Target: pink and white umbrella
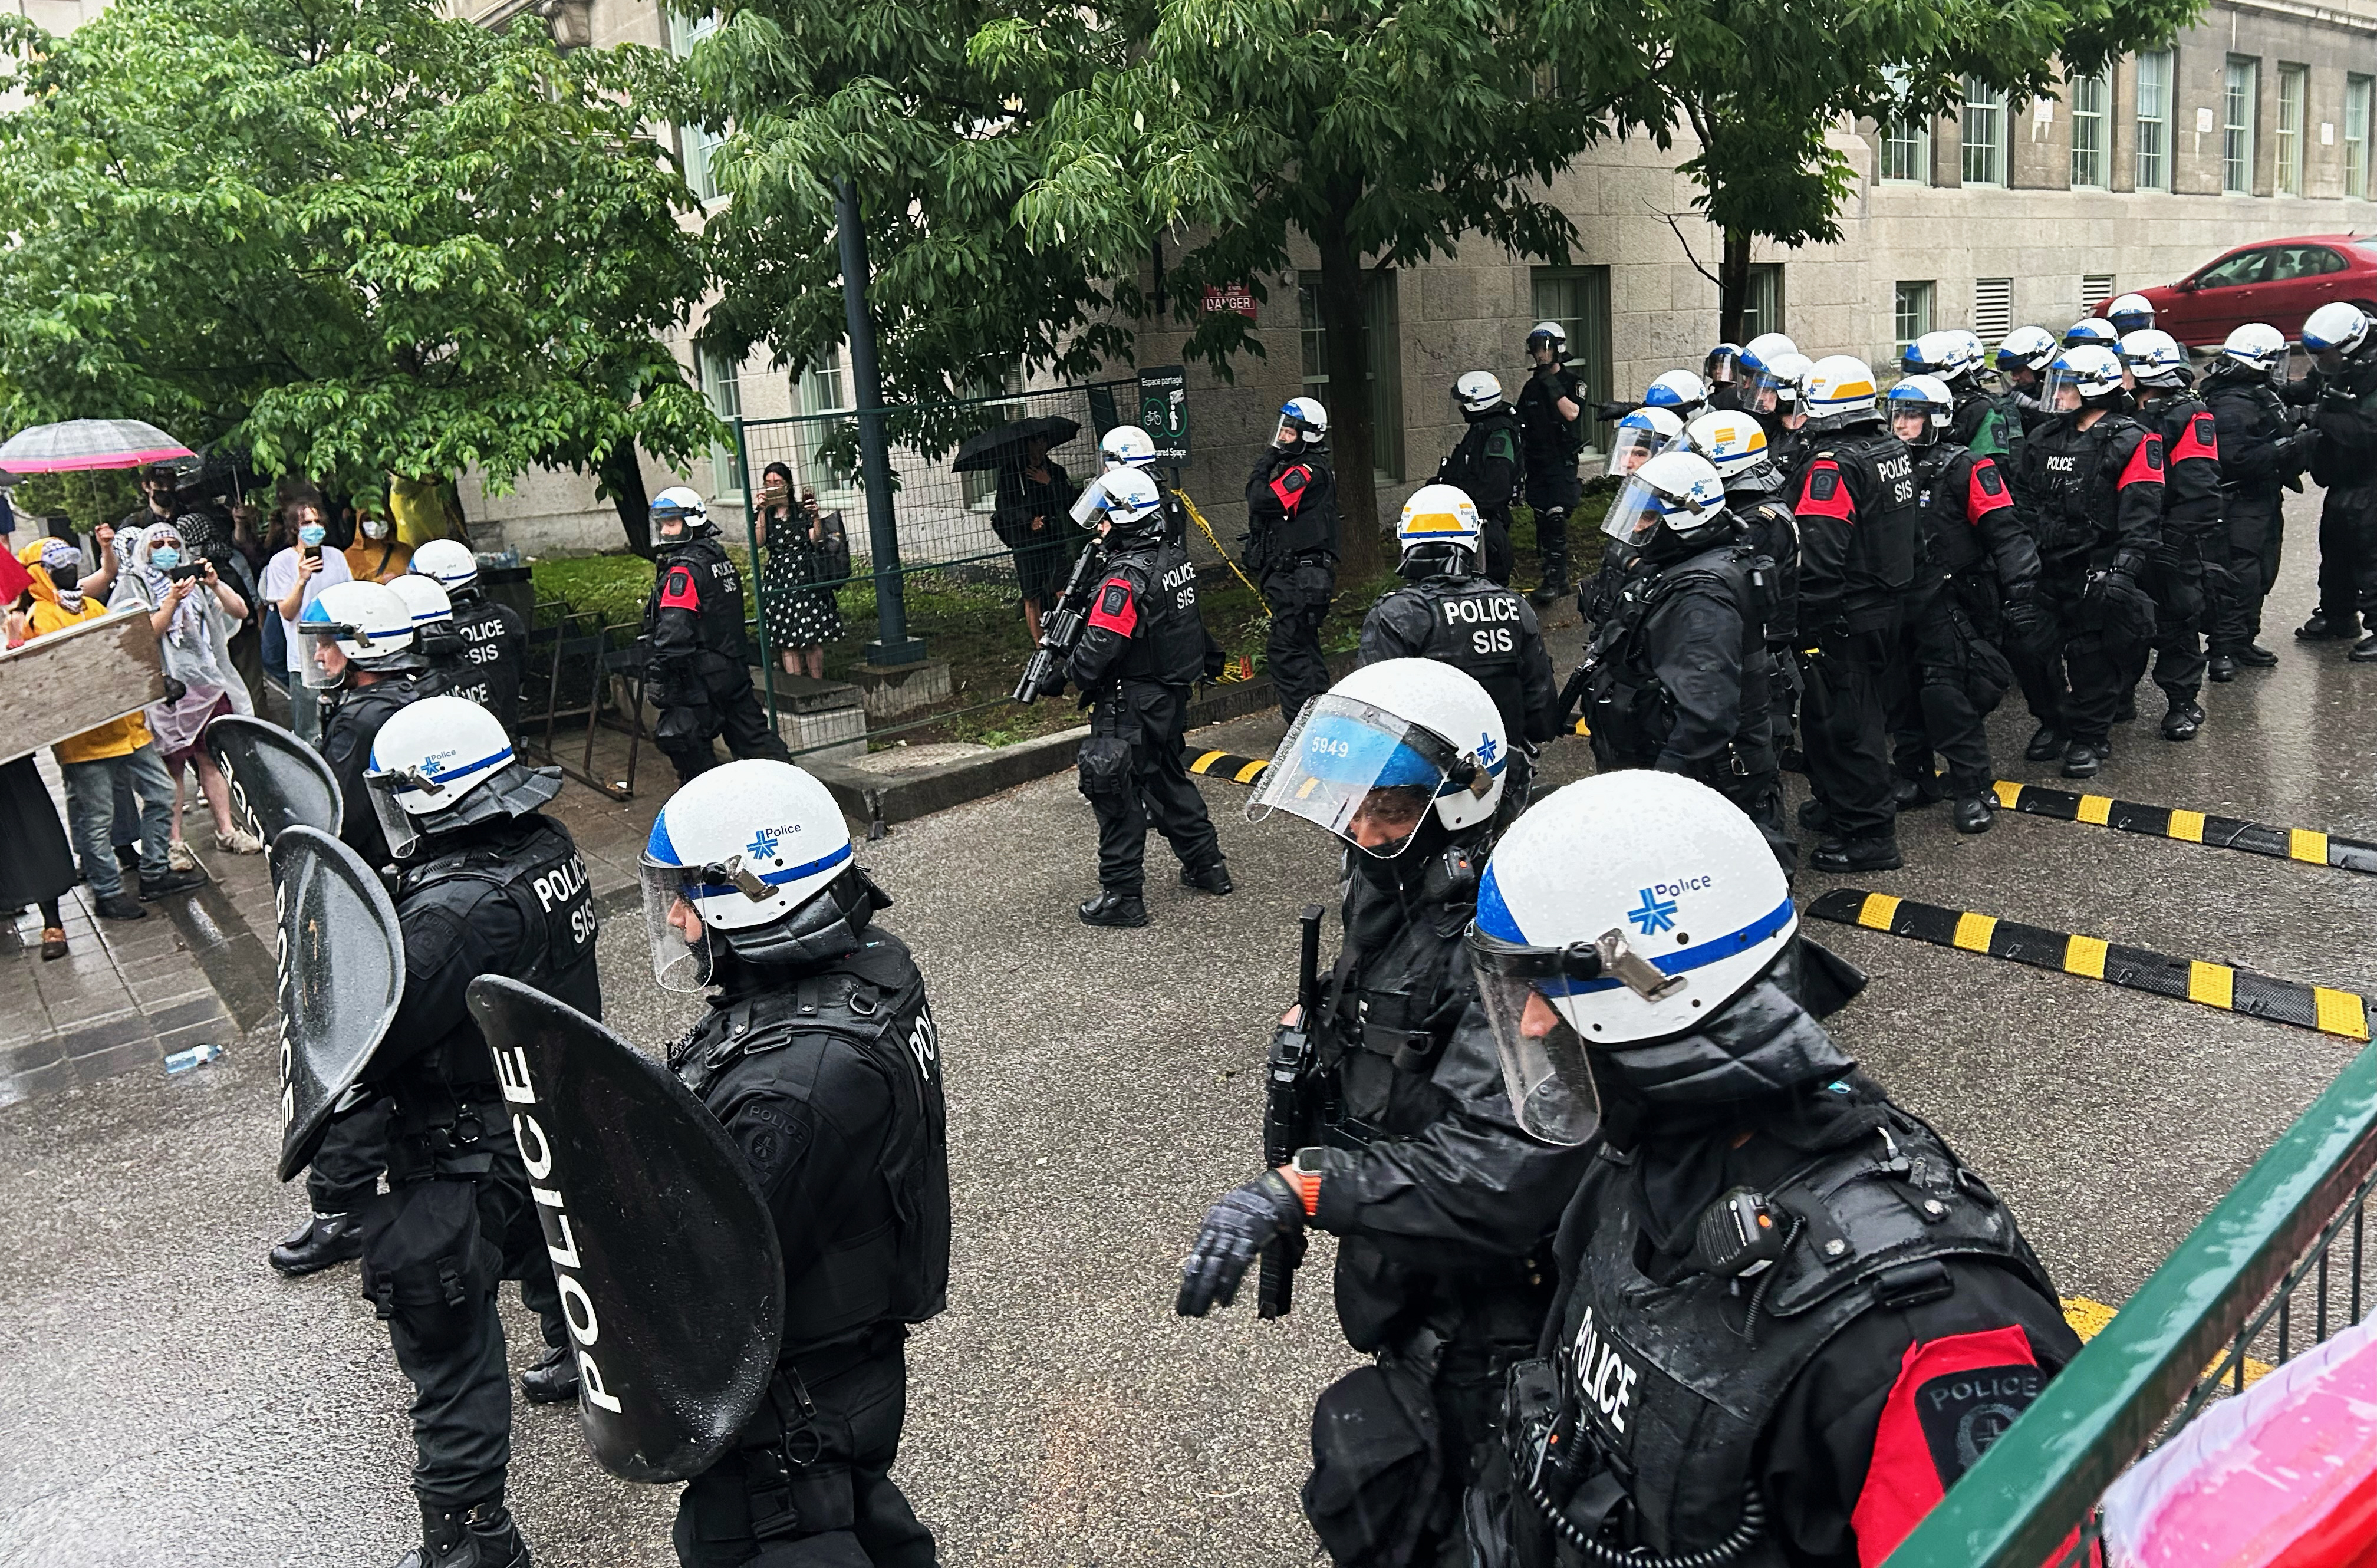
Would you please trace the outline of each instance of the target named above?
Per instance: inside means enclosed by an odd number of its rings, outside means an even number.
[[[131,419],[80,419],[26,428],[0,445],[0,469],[19,474],[127,468],[195,457],[195,453],[152,425]]]

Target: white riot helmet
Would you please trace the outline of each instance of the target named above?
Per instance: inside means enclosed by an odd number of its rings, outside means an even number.
[[[1798,353],[1799,350],[1793,340],[1781,331],[1759,333],[1742,346],[1741,356],[1745,366],[1767,363],[1779,355]]]
[[[2332,373],[2342,368],[2344,362],[2362,353],[2370,341],[2370,319],[2357,305],[2345,302],[2330,302],[2312,311],[2305,321],[2301,335],[2302,343],[2323,371]]]
[[[2088,317],[2075,322],[2066,332],[2062,341],[2064,347],[2090,344],[2102,346],[2109,350],[2117,347],[2120,333],[2109,321],[2100,317]]]
[[[1726,516],[1727,507],[1722,480],[1714,463],[1694,450],[1679,449],[1655,455],[1630,474],[1612,503],[1601,531],[1613,541],[1638,550],[1645,546],[1662,526],[1680,538],[1690,538]]]
[[[1909,413],[1920,416],[1924,422],[1917,437],[1906,437],[1903,431],[1896,432],[1911,445],[1929,446],[1937,441],[1952,422],[1954,408],[1953,394],[1942,380],[1926,374],[1906,377],[1893,386],[1886,398],[1895,430],[1896,418]]]
[[[1466,942],[1518,1124],[1532,1137],[1566,1147],[1584,1143],[1599,1123],[1599,1098],[1586,1053],[1670,1038],[1702,1025],[1775,963],[1798,928],[1787,882],[1755,824],[1713,789],[1678,774],[1626,770],[1582,780],[1539,801],[1507,831],[1489,859]]]
[[[1649,384],[1642,400],[1645,406],[1667,409],[1687,421],[1704,409],[1707,398],[1707,387],[1701,377],[1688,370],[1677,369],[1661,374]]]
[[[352,669],[386,674],[422,669],[425,664],[416,647],[411,609],[394,591],[378,583],[350,581],[325,587],[303,611],[297,628],[305,640],[302,665],[305,686],[322,690],[345,685]]]
[[[467,545],[450,539],[437,539],[424,544],[415,550],[412,558],[412,570],[437,581],[450,595],[476,585],[478,573],[477,557]]]
[[[1622,476],[1632,473],[1652,456],[1682,439],[1685,422],[1671,409],[1645,406],[1624,415],[1615,425],[1607,472]]]
[[[1284,403],[1270,444],[1272,449],[1283,452],[1295,452],[1320,446],[1325,439],[1329,423],[1328,413],[1319,401],[1306,397],[1296,397]]]
[[[1763,425],[1752,415],[1738,411],[1706,413],[1691,422],[1684,434],[1690,449],[1707,459],[1718,473],[1721,482],[1728,485],[1770,461],[1769,443]]]
[[[1996,365],[2001,371],[2010,375],[2018,370],[2042,372],[2055,356],[2058,345],[2052,334],[2038,326],[2023,326],[2013,329],[2001,341],[1996,354]]]
[[[502,817],[514,818],[535,811],[560,793],[559,768],[530,769],[520,764],[502,724],[483,706],[460,697],[438,694],[407,704],[385,722],[373,740],[364,778],[371,802],[395,859],[410,859],[422,838]]]
[[[1115,533],[1129,535],[1151,532],[1161,524],[1162,491],[1152,474],[1139,467],[1120,466],[1101,473],[1085,490],[1072,510],[1077,521],[1093,531],[1102,521],[1111,524]]]
[[[2149,329],[2132,331],[2120,341],[2119,353],[2138,385],[2160,389],[2182,389],[2194,379],[2186,352],[2170,334],[2157,329]]]
[[[1753,337],[1742,349],[1740,359],[1740,394],[1743,407],[1754,413],[1773,413],[1779,404],[1781,389],[1796,379],[1796,376],[1786,377],[1782,368],[1783,361],[1804,360],[1793,341],[1781,332],[1768,332]]]
[[[1977,373],[1985,368],[1989,363],[1987,348],[1978,334],[1967,329],[1949,329],[1949,333],[1962,344],[1968,373]]]
[[[385,585],[405,603],[417,633],[449,627],[452,619],[452,603],[444,587],[434,578],[416,572],[408,572],[392,579]]]
[[[2225,364],[2266,376],[2275,376],[2287,358],[2287,342],[2282,333],[2271,326],[2259,322],[2244,324],[2229,334],[2220,352],[2220,358]]]
[[[1973,365],[1962,335],[1952,331],[1940,330],[1923,334],[1907,344],[1902,354],[1902,369],[1905,375],[1933,377],[1943,382],[1951,381],[1969,372]]]
[[[2043,397],[2050,410],[2066,413],[2058,401],[2065,390],[2075,392],[2080,406],[2111,398],[2124,389],[2123,372],[2120,358],[2112,349],[2093,343],[2084,343],[2066,348],[2049,366],[2043,384]]]
[[[1540,347],[1548,347],[1555,356],[1554,363],[1559,363],[1567,357],[1568,335],[1564,327],[1557,321],[1544,320],[1537,323],[1531,329],[1525,342],[1525,348],[1530,356]]]
[[[1142,427],[1135,425],[1122,425],[1109,430],[1100,441],[1103,468],[1109,469],[1125,465],[1142,468],[1156,461],[1156,450],[1152,438]]]
[[[1398,657],[1358,668],[1307,704],[1286,734],[1247,808],[1251,821],[1281,809],[1321,826],[1375,858],[1391,859],[1411,845],[1430,814],[1448,831],[1456,832],[1491,820],[1500,802],[1510,746],[1499,708],[1477,680],[1453,665],[1425,659]]]
[[[1752,404],[1755,412],[1772,412],[1781,416],[1804,415],[1807,411],[1807,379],[1813,368],[1813,362],[1803,353],[1793,353],[1776,355],[1767,363],[1763,379],[1772,389],[1771,403],[1767,405]]]
[[[2154,306],[2142,294],[2128,293],[2114,298],[2104,307],[2103,316],[2123,337],[2155,327],[2156,314]]]
[[[718,941],[750,962],[783,964],[816,961],[853,950],[871,911],[890,903],[855,867],[846,821],[830,792],[810,774],[787,762],[748,758],[708,770],[673,794],[655,819],[639,865],[655,976],[663,989],[696,992],[709,983]]]
[[[1853,355],[1830,355],[1814,363],[1803,381],[1807,411],[1812,425],[1822,422],[1842,422],[1873,413],[1878,391],[1873,372],[1868,363]]]
[[[1489,413],[1503,402],[1503,391],[1498,377],[1485,370],[1474,370],[1459,376],[1452,389],[1452,398],[1465,414]]]
[[[650,514],[654,531],[664,541],[671,542],[698,536],[711,530],[705,505],[699,494],[688,486],[677,485],[665,488],[651,502]]]
[[[1404,503],[1397,526],[1397,537],[1404,563],[1413,565],[1416,555],[1425,563],[1434,551],[1444,550],[1465,553],[1465,560],[1456,558],[1455,565],[1479,560],[1482,524],[1472,497],[1459,487],[1445,484],[1429,484],[1415,490]]]

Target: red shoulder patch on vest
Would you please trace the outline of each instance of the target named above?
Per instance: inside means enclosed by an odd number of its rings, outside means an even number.
[[[1845,521],[1854,521],[1856,507],[1835,461],[1822,458],[1811,464],[1803,483],[1802,495],[1795,510],[1799,516],[1817,515],[1832,517]]]
[[[688,566],[676,566],[670,569],[664,581],[660,604],[663,609],[682,609],[699,611],[699,603],[695,576]]]
[[[2141,438],[2120,475],[2117,488],[2124,488],[2135,483],[2163,484],[2164,452],[2159,435],[2148,431]]]
[[[1108,629],[1126,639],[1134,633],[1139,616],[1131,587],[1125,578],[1115,577],[1107,580],[1101,589],[1087,623],[1089,627]]]
[[[1292,514],[1299,509],[1304,491],[1309,486],[1312,476],[1310,469],[1305,465],[1299,464],[1287,469],[1272,480],[1270,487],[1284,510]]]
[[[2208,459],[2217,462],[2216,424],[2213,415],[2207,413],[2192,416],[2183,428],[2169,454],[2169,461],[2174,463],[2192,459]]]
[[[2001,476],[1991,459],[1977,456],[1972,462],[1969,477],[1966,510],[1968,522],[1977,526],[1987,513],[2013,505]]]
[[[1852,1517],[1860,1568],[1877,1568],[1989,1446],[2037,1397],[2049,1376],[2037,1363],[2027,1335],[2018,1324],[1909,1345],[1877,1425],[1872,1458]]]

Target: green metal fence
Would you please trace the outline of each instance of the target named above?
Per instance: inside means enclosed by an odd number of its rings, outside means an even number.
[[[2366,1209],[2377,1182],[2377,1044],[2362,1051],[2201,1223],[2023,1417],[2012,1425],[1888,1561],[1887,1568],[2035,1568],[2052,1560],[2078,1562],[2096,1533],[2095,1510],[2106,1489],[2138,1457],[2182,1426],[2211,1399],[2244,1387],[2249,1359],[2281,1365],[2298,1349],[2360,1319],[2377,1293],[2367,1274]],[[2077,1528],[2084,1534],[2080,1549],[2058,1553]]]

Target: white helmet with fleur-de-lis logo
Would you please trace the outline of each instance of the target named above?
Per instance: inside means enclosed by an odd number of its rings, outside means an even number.
[[[1456,832],[1491,820],[1501,801],[1510,744],[1499,709],[1481,683],[1456,666],[1424,659],[1388,659],[1356,670],[1306,706],[1282,743],[1247,809],[1251,820],[1281,809],[1314,821],[1379,859],[1399,856],[1417,836],[1429,805],[1444,829]],[[1389,816],[1403,824],[1399,833],[1374,831]]]

